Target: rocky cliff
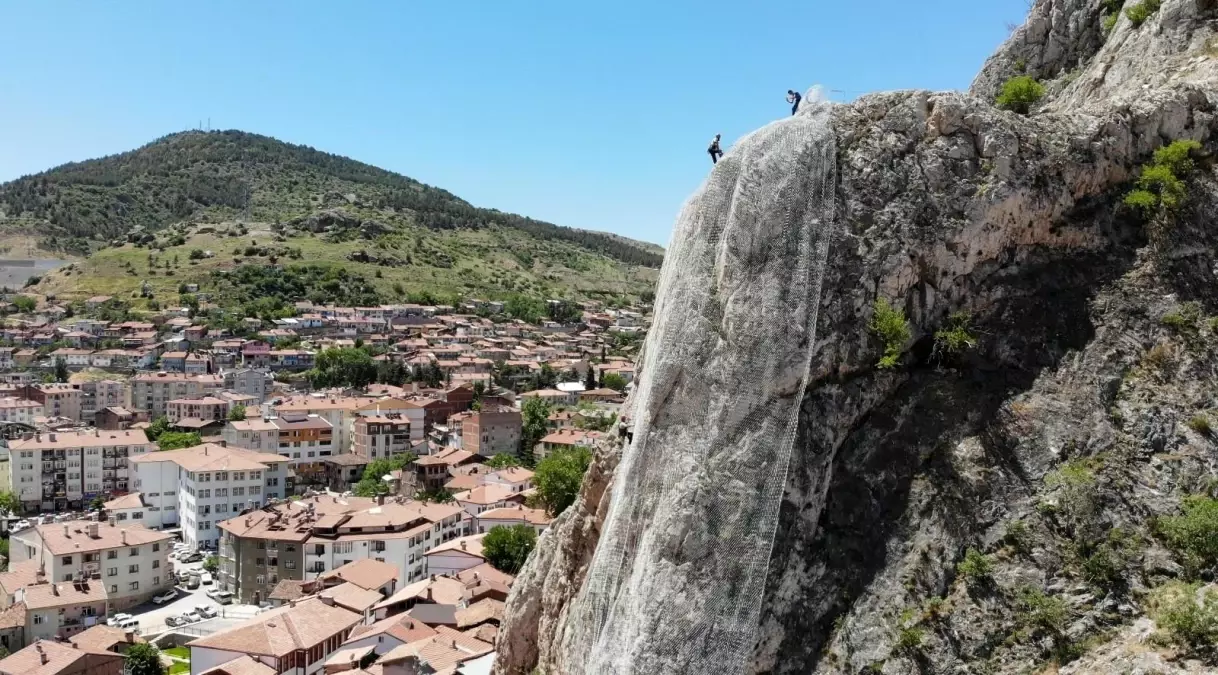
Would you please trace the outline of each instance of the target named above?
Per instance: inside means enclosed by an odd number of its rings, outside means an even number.
[[[968,93],[909,91],[867,96],[830,111],[837,156],[836,219],[823,278],[810,368],[791,360],[776,379],[806,380],[757,627],[745,670],[760,673],[1023,673],[1055,666],[1072,673],[1210,672],[1205,640],[1186,642],[1165,623],[1163,590],[1179,580],[1209,580],[1214,561],[1184,547],[1165,526],[1190,496],[1205,495],[1218,485],[1218,451],[1213,436],[1218,339],[1215,229],[1209,219],[1218,203],[1218,181],[1207,159],[1218,100],[1218,3],[1208,0],[1121,3],[1116,0],[1037,0],[1026,21],[986,64]],[[573,612],[605,521],[621,445],[601,448],[578,503],[542,540],[508,603],[497,668],[500,673],[585,673],[583,655],[573,656],[571,635],[586,629]],[[1137,210],[1121,200],[1156,150],[1181,139],[1199,142],[1179,207]],[[883,349],[871,327],[877,298],[903,310],[911,330],[894,368],[876,368]],[[1006,81],[1022,74],[1041,80],[1047,94],[1024,115],[995,107],[994,99]],[[701,319],[745,359],[772,346],[731,341],[733,326],[722,321],[727,299],[700,305]],[[942,330],[963,325],[964,340],[951,349]],[[776,205],[755,222],[788,219]],[[740,242],[712,240],[691,243],[730,248]],[[731,282],[749,267],[730,266]],[[656,672],[682,672],[672,663]]]

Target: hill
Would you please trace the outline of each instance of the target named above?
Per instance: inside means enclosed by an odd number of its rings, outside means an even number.
[[[179,270],[163,268],[179,280],[197,281],[218,269],[254,263],[262,265],[275,256],[271,244],[310,263],[339,264],[367,277],[389,295],[394,287],[443,293],[597,295],[649,293],[663,256],[653,246],[614,235],[559,226],[500,211],[475,207],[446,191],[352,159],[242,131],[188,132],[169,135],[133,151],[62,166],[0,185],[0,237],[37,234],[39,248],[83,260],[63,274],[48,275],[41,287],[55,292],[88,287],[90,291],[114,293],[134,289],[142,279],[125,271],[137,261],[187,259],[195,248],[213,253]]]

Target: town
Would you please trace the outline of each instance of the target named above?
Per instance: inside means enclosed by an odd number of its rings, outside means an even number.
[[[7,510],[7,569],[0,578],[0,673],[33,670],[48,675],[97,669],[116,674],[136,655],[150,652],[170,673],[260,675],[287,672],[488,672],[505,599],[538,534],[572,502],[595,445],[627,428],[620,409],[635,380],[635,358],[650,321],[650,305],[549,300],[527,321],[504,302],[470,300],[451,305],[393,304],[353,308],[300,302],[270,317],[231,316],[184,288],[182,308],[135,310],[123,300],[102,295],[72,302],[8,293],[0,354],[0,508]]]

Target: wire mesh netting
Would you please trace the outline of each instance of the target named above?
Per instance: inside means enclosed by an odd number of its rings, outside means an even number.
[[[754,643],[771,549],[810,358],[824,267],[834,222],[836,146],[828,105],[814,89],[797,115],[768,125],[739,141],[685,206],[676,223],[661,275],[653,325],[645,348],[633,404],[634,434],[615,475],[608,517],[582,590],[570,607],[561,650],[571,672],[591,675],[739,672]]]

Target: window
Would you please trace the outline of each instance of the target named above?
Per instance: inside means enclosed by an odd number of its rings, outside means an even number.
[[[232,490],[232,496],[236,497],[239,496],[244,496],[245,492],[245,487],[233,487]]]
[[[153,552],[157,552],[160,550],[160,546],[159,542],[157,542],[152,544],[152,550]]]
[[[117,568],[113,567],[107,569],[107,576],[116,576],[117,574]]]
[[[45,619],[43,615],[38,614],[34,614],[34,623],[36,624],[40,624],[44,623]]]
[[[113,593],[117,593],[117,585],[111,585],[110,588],[109,592],[113,594]]]
[[[65,582],[71,582],[73,578],[73,574],[72,573],[68,573],[64,575],[62,580]]]
[[[110,550],[107,554],[107,559],[117,559],[118,555],[116,550]]]
[[[314,555],[325,555],[325,544],[315,544],[315,548]]]
[[[256,485],[249,487],[249,493],[252,497],[252,495],[261,495],[261,487]]]
[[[285,560],[284,566],[286,569],[293,570],[296,568],[295,561],[291,560]]]
[[[65,565],[71,565],[73,562],[73,557],[71,556],[64,556],[62,560],[62,564]]]
[[[199,491],[198,497],[202,499],[206,499],[211,497],[211,489],[203,489]]]
[[[134,547],[129,550],[131,551],[130,552],[129,557],[134,557],[139,555],[139,547]]]
[[[138,573],[139,569],[139,568],[138,564],[132,564],[134,565],[129,565],[129,573]]]
[[[157,570],[160,566],[160,560],[153,560],[152,564],[152,568]]]
[[[153,582],[154,586],[160,585],[160,577],[156,575],[153,579]]]
[[[334,554],[344,554],[351,553],[353,549],[353,542],[348,541],[344,542],[335,542],[334,549]]]
[[[257,575],[256,578],[256,583],[260,585],[264,584],[265,583],[265,579],[264,575]]]
[[[139,589],[139,582],[137,581],[132,581],[134,582],[130,582],[129,586],[130,590],[135,591]]]

